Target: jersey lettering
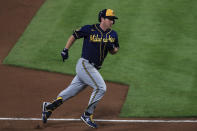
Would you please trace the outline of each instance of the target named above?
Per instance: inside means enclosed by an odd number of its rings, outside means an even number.
[[[101,42],[102,41],[102,37],[99,37],[97,33],[97,35],[93,34],[95,35],[90,35],[90,41],[93,42]],[[113,43],[115,40],[115,38],[114,38],[109,35],[109,38],[105,37],[107,38],[103,38],[103,42],[108,43],[106,42],[110,42]]]
[[[101,42],[102,38],[97,35],[99,34],[95,35],[90,35],[90,41],[93,42]]]

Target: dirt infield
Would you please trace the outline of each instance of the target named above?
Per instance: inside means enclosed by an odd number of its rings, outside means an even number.
[[[51,100],[70,83],[74,76],[72,76],[33,70],[23,68],[19,68],[3,65],[1,63],[22,34],[36,12],[44,2],[44,0],[1,0],[0,3],[0,90],[1,88],[0,97],[0,102],[1,106],[0,111],[0,118],[41,118],[41,105],[43,100]],[[82,121],[50,121],[44,126],[41,121],[35,121],[27,120],[29,121],[0,120],[0,131],[29,131],[46,130],[48,131],[83,130],[87,131],[92,129],[87,127]],[[130,123],[98,122],[99,128],[96,130],[109,131],[129,130],[138,131],[193,131],[197,129],[197,123],[136,123],[138,122]],[[122,118],[118,118],[121,108],[127,94],[128,88],[127,86],[107,82],[108,91],[98,106],[95,113],[95,118],[100,119],[124,119]],[[89,97],[92,89],[88,87],[88,88],[75,97],[69,100],[54,112],[52,118],[76,118],[78,119],[83,112],[87,105]],[[137,119],[136,117],[131,119]]]

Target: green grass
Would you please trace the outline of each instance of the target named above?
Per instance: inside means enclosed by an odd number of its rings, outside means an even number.
[[[86,24],[92,24],[97,23],[97,14],[101,9],[108,8],[113,8],[119,18],[113,28],[118,32],[120,44],[120,50],[118,54],[113,56],[109,55],[105,61],[101,73],[104,79],[121,83],[129,84],[130,86],[127,98],[121,112],[120,116],[125,117],[188,117],[197,116],[197,106],[196,102],[197,96],[197,52],[196,54],[197,46],[197,27],[196,23],[197,13],[197,1],[193,0],[164,0],[160,1],[156,0],[126,0],[122,1],[116,0],[102,0],[98,1],[94,0],[85,0],[81,1],[73,0],[58,0],[58,2],[53,0],[47,0],[36,15],[24,33],[10,53],[4,61],[4,64],[9,64],[19,66],[56,72],[71,74],[75,74],[75,65],[81,54],[82,40],[76,41],[69,53],[69,58],[64,64],[61,60],[60,53],[64,47],[68,38],[72,34],[72,30]]]

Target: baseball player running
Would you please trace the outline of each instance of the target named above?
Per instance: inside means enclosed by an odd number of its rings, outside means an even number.
[[[88,85],[94,89],[92,93],[89,101],[88,106],[84,113],[82,114],[81,119],[84,122],[89,126],[93,128],[97,128],[97,124],[93,120],[93,113],[98,103],[104,95],[106,91],[106,85],[101,75],[98,70],[100,69],[104,60],[108,53],[114,54],[118,52],[119,46],[117,33],[111,29],[112,25],[115,23],[115,19],[119,19],[115,15],[112,9],[105,9],[100,11],[98,15],[98,19],[101,24],[88,25],[82,26],[80,30],[75,30],[73,34],[69,38],[67,42],[65,47],[61,53],[64,62],[64,60],[68,59],[68,53],[69,49],[75,41],[77,39],[84,38],[81,59],[80,57],[78,61],[76,67],[76,75],[69,86],[59,93],[56,99],[52,102],[43,102],[42,117],[43,123],[46,123],[48,118],[51,116],[52,112],[64,102],[70,98],[74,96],[81,91]]]

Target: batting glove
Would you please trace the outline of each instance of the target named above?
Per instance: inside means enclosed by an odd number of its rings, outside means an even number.
[[[63,60],[63,63],[66,58],[67,60],[69,56],[68,55],[68,49],[66,48],[64,48],[62,52],[61,51],[61,55]]]

